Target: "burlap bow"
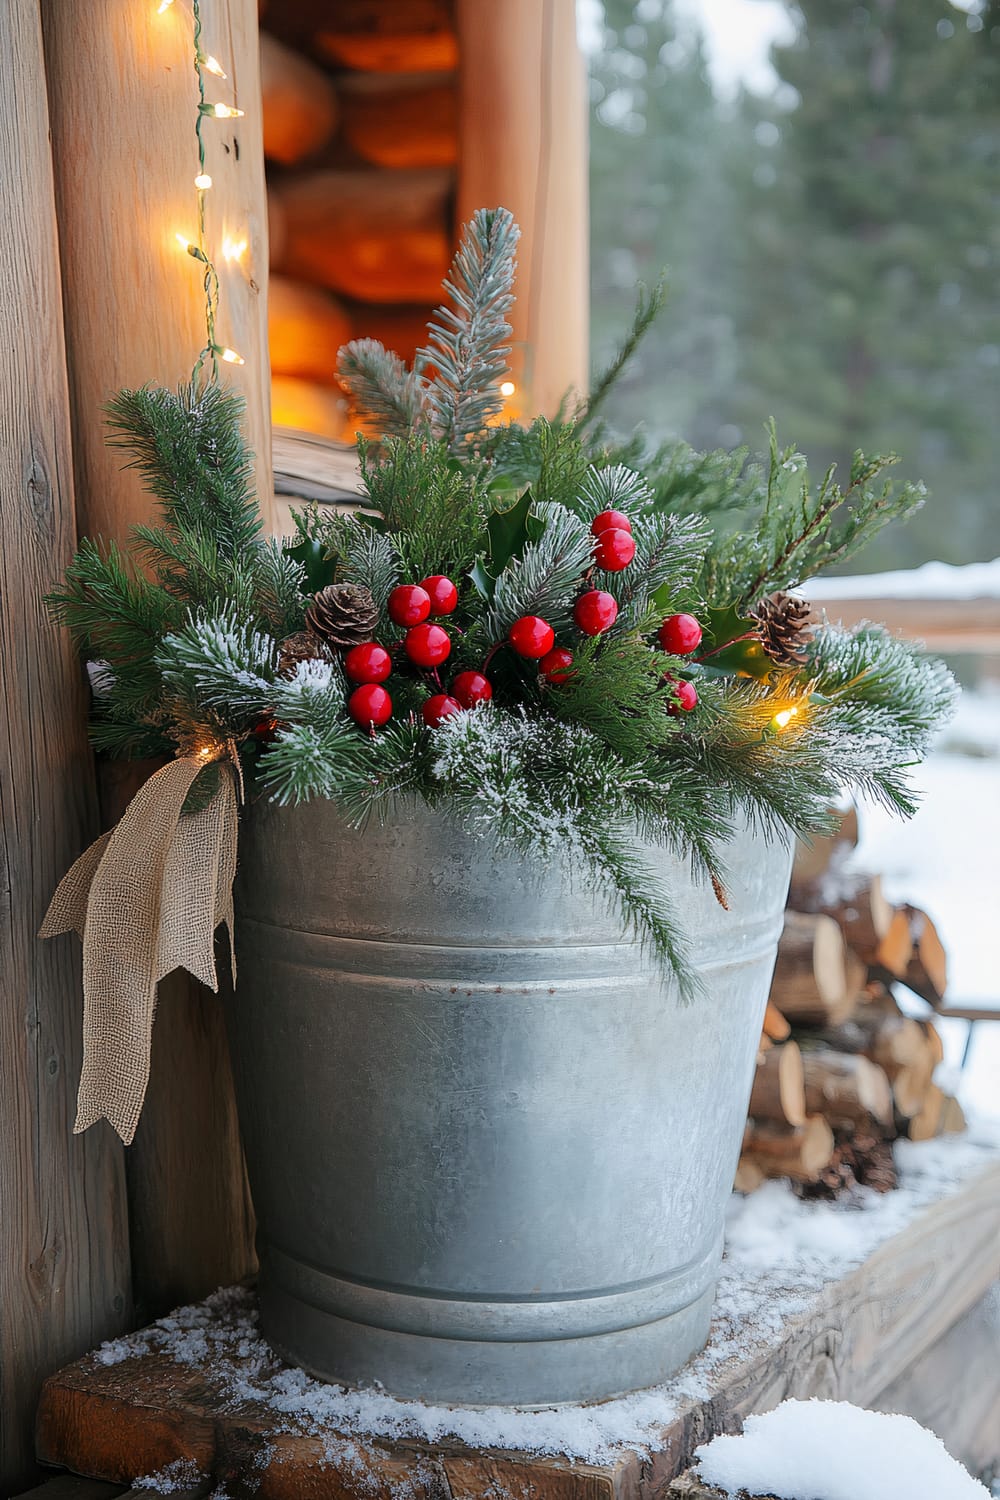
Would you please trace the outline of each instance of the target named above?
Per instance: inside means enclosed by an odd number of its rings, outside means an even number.
[[[93,843],[73,865],[55,892],[39,935],[46,938],[74,929],[83,939],[84,1053],[74,1134],[105,1116],[127,1145],[134,1138],[149,1079],[151,1037],[158,981],[179,965],[215,991],[218,987],[213,942],[216,926],[225,923],[232,943],[233,897],[238,829],[236,775],[232,763],[220,761],[218,789],[204,809],[182,815],[181,810],[195,777],[206,767],[204,757],[182,756],[149,778],[132,800],[116,827]]]

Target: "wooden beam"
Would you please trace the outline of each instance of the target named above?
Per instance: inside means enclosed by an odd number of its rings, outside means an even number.
[[[574,0],[507,0],[501,7],[478,0],[456,0],[460,66],[458,220],[464,224],[476,208],[504,206],[513,212],[522,229],[514,325],[513,377],[519,388],[508,408],[512,416],[554,415],[570,388],[583,395],[588,388],[588,331],[589,311],[587,147],[585,69],[576,38]]]
[[[197,239],[196,175],[199,169],[194,130],[198,100],[189,5],[175,4],[166,9],[132,0],[89,0],[83,5],[41,0],[63,265],[77,490],[82,500],[81,531],[120,538],[130,523],[151,518],[155,503],[104,440],[102,409],[116,390],[154,381],[171,387],[187,380],[205,340],[205,303],[201,266],[178,245],[177,234]],[[210,81],[213,98],[244,109],[243,119],[206,119],[207,169],[214,183],[206,198],[208,247],[221,275],[218,339],[244,356],[244,366],[221,365],[227,379],[246,398],[248,438],[257,456],[257,486],[267,521],[271,505],[270,410],[266,312],[267,217],[263,159],[256,0],[202,0],[203,51],[218,57],[229,78]],[[223,258],[226,239],[248,245],[239,261]]]
[[[176,243],[175,232],[195,238],[197,152],[194,130],[197,105],[190,6],[175,4],[165,11],[129,0],[90,0],[83,6],[40,0],[44,28],[70,361],[70,383],[81,532],[123,540],[131,524],[151,518],[155,503],[104,440],[101,409],[118,387],[156,381],[170,385],[186,380],[205,338],[201,269]],[[142,1126],[127,1161],[137,1306],[147,1318],[244,1276],[254,1267],[253,1224],[245,1182],[221,1006],[180,972],[162,985],[153,1043],[153,1067]],[[202,0],[203,51],[217,57],[229,76],[211,96],[246,110],[242,120],[206,120],[207,166],[214,183],[207,197],[207,234],[222,277],[218,339],[243,353],[245,366],[223,368],[248,401],[247,420],[266,525],[274,515],[265,296],[267,245],[255,0]],[[102,788],[106,826],[115,821],[145,773],[125,765]],[[248,240],[241,262],[227,265],[221,254],[225,236]]]
[[[86,741],[83,673],[68,640],[47,619],[43,596],[57,585],[75,546],[72,463],[49,127],[37,0],[8,0],[0,8],[0,47],[6,82],[0,94],[0,159],[4,164],[4,210],[0,220],[0,345],[4,354],[0,378],[0,686],[5,728],[0,740],[0,1092],[4,1111],[0,1165],[0,1493],[11,1494],[33,1479],[32,1426],[39,1388],[46,1374],[128,1324],[131,1308],[122,1150],[106,1125],[78,1138],[71,1135],[81,1054],[80,946],[70,936],[40,944],[36,934],[57,881],[98,830],[93,765]]]
[[[967,599],[963,600],[873,597],[844,599],[822,598],[815,600],[816,612],[825,612],[828,619],[852,627],[864,621],[883,622],[890,630],[924,642],[930,650],[955,653],[1000,654],[1000,598]]]

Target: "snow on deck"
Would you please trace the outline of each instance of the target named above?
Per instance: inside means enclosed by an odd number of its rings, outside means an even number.
[[[320,1437],[333,1463],[350,1462],[352,1438],[458,1440],[474,1447],[566,1456],[594,1463],[608,1462],[624,1450],[654,1451],[663,1431],[685,1408],[710,1396],[727,1369],[779,1345],[787,1319],[807,1310],[816,1295],[865,1261],[882,1242],[903,1230],[918,1212],[1000,1158],[1000,1122],[987,1122],[961,1137],[897,1145],[901,1182],[899,1190],[882,1196],[864,1188],[837,1204],[800,1202],[785,1182],[769,1183],[745,1199],[733,1197],[711,1339],[706,1349],[665,1385],[595,1405],[564,1405],[543,1410],[444,1407],[398,1400],[377,1389],[353,1390],[323,1383],[277,1361],[257,1330],[255,1298],[243,1288],[226,1289],[133,1335],[104,1344],[93,1359],[107,1367],[155,1351],[201,1371],[223,1387],[234,1409],[247,1404],[267,1408],[276,1430]]]
[[[963,600],[1000,597],[1000,557],[990,562],[955,565],[932,561],[914,569],[874,574],[834,577],[810,580],[801,590],[807,597],[820,601],[827,599],[875,599],[888,598],[911,599]]]

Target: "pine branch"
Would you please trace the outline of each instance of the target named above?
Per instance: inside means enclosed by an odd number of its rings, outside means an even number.
[[[398,551],[391,537],[376,531],[362,519],[353,515],[338,514],[330,517],[325,522],[322,539],[327,549],[327,556],[336,563],[338,579],[362,585],[369,590],[381,616],[384,615],[390,591],[399,583],[403,565]]]
[[[138,469],[148,490],[159,498],[167,526],[212,537],[222,557],[234,558],[259,544],[262,524],[254,493],[253,458],[242,435],[243,400],[232,391],[212,383],[200,388],[192,384],[175,393],[156,386],[122,391],[108,404],[109,444],[135,455],[128,467]]]
[[[503,639],[510,627],[523,614],[538,614],[556,629],[567,623],[580,580],[591,558],[593,539],[584,524],[569,512],[553,507],[545,516],[545,528],[539,539],[527,543],[521,557],[510,562],[499,575],[487,619],[487,627],[495,640]]]
[[[511,329],[506,316],[512,306],[516,246],[520,231],[508,209],[478,210],[465,228],[445,286],[453,305],[439,307],[428,328],[428,345],[418,352],[417,369],[432,366],[435,372],[428,386],[428,403],[435,432],[452,453],[459,453],[503,408],[499,385],[505,373]]]
[[[385,435],[402,436],[409,432],[426,426],[428,411],[427,386],[418,371],[408,371],[403,361],[396,353],[386,350],[377,340],[366,338],[352,341],[341,348],[338,357],[338,379],[351,398],[352,407],[363,421]]]
[[[596,380],[586,404],[578,419],[579,425],[587,425],[593,422],[598,412],[662,310],[666,296],[665,280],[662,276],[651,290],[640,284],[637,296],[637,303],[631,328],[610,363]]]

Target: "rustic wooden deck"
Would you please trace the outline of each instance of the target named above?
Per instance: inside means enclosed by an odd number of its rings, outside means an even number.
[[[250,1475],[260,1500],[312,1500],[321,1496],[383,1500],[472,1500],[488,1494],[566,1500],[662,1500],[672,1481],[690,1465],[695,1446],[717,1432],[738,1430],[744,1417],[791,1397],[817,1396],[906,1411],[933,1427],[959,1459],[981,1472],[1000,1461],[1000,1370],[995,1289],[1000,1277],[1000,1163],[993,1162],[926,1209],[853,1271],[811,1296],[780,1331],[761,1335],[752,1352],[720,1366],[709,1396],[680,1403],[649,1454],[627,1451],[604,1465],[512,1452],[471,1450],[454,1441],[382,1440],[328,1430],[297,1431],[273,1408],[235,1397],[208,1362],[178,1363],[166,1352],[134,1353],[108,1366],[89,1356],[47,1380],[36,1428],[39,1460],[122,1486],[180,1460],[238,1494]]]

